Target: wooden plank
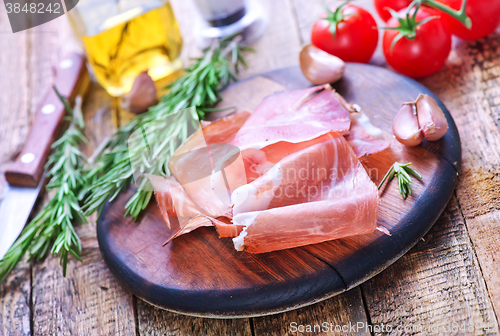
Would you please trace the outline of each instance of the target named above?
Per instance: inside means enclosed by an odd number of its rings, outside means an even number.
[[[249,69],[241,71],[239,78],[241,79],[253,76],[257,74],[267,72],[275,69],[299,64],[298,63],[298,54],[300,50],[300,40],[293,12],[293,7],[290,0],[277,0],[273,1],[261,1],[262,5],[269,16],[269,24],[262,37],[250,46],[257,51],[254,53],[247,53],[246,59],[248,60]]]
[[[479,241],[482,243],[473,246],[480,265],[483,276],[487,281],[488,291],[494,308],[497,313],[497,321],[498,319],[498,312],[500,312],[500,269],[499,265],[500,255],[500,211],[492,211],[492,212],[472,218],[467,220],[468,232],[473,243]]]
[[[33,335],[42,335],[68,334],[77,335],[135,335],[135,330],[132,297],[128,292],[124,291],[111,274],[103,261],[99,249],[86,247],[82,254],[83,264],[72,259],[68,262],[67,277],[63,277],[58,257],[50,256],[42,262],[35,264],[33,271],[33,310],[34,316]]]
[[[55,59],[64,53],[76,49],[68,44],[67,38],[69,27],[65,16],[38,27],[14,35],[8,31],[8,22],[4,10],[5,6],[0,6],[1,48],[10,52],[0,54],[0,70],[3,74],[2,87],[0,94],[1,110],[0,136],[3,145],[0,149],[0,166],[2,170],[0,188],[3,184],[3,169],[10,158],[23,143],[31,121],[31,116],[47,88],[53,80],[52,64]],[[30,313],[31,272],[29,264],[24,259],[1,287],[0,304],[2,318],[1,330],[6,334],[30,334]],[[131,296],[114,283],[111,291],[103,291],[96,297],[90,297],[96,294],[88,291],[94,283],[90,282],[85,290],[80,289],[72,299],[84,305],[91,303],[96,307],[104,307],[101,312],[84,309],[77,313],[81,317],[95,320],[104,327],[96,330],[96,334],[101,334],[108,330],[114,330],[108,324],[116,324],[123,331],[128,329],[130,334],[136,332],[131,305]],[[67,296],[64,292],[58,297],[56,293],[39,286],[44,275],[50,274],[64,284],[75,283],[74,273],[69,272],[68,277],[63,280],[61,267],[56,259],[50,262],[34,273],[38,291],[33,296],[39,306],[51,308],[54,301],[60,302],[59,309],[69,314],[77,314],[60,297]],[[101,259],[97,249],[97,242],[95,238],[95,226],[88,225],[77,229],[85,248],[93,248],[90,254],[83,254],[87,264],[97,263]],[[90,123],[91,143],[86,152],[89,153],[104,136],[112,131],[109,114],[105,119],[102,115],[94,123]],[[42,322],[55,321],[51,310],[38,309],[33,315],[39,331],[44,335],[46,330],[53,330]],[[88,105],[96,112],[108,98],[101,90]],[[118,313],[127,309],[127,305],[121,302],[123,298],[116,295],[116,291],[121,291],[119,295],[129,297],[127,316]],[[100,269],[100,280],[106,280],[102,273],[109,272],[101,260]],[[78,269],[85,274],[87,269],[91,275],[95,270],[77,265]],[[120,318],[114,323],[115,316]],[[81,279],[83,274],[77,274]],[[83,328],[85,323],[79,327]]]
[[[26,32],[13,35],[4,6],[0,6],[0,55],[0,71],[2,78],[0,82],[0,144],[0,199],[5,182],[4,171],[9,161],[21,149],[28,130],[31,119],[31,99],[29,83],[30,77],[28,70],[29,36]],[[30,306],[31,284],[31,269],[26,257],[20,263],[4,281],[0,286],[0,335],[31,335],[31,311]]]
[[[349,291],[314,305],[307,307],[276,315],[253,318],[255,335],[315,335],[319,334],[324,335],[369,335],[371,334],[367,328],[369,324],[363,304],[359,287],[357,287]]]
[[[31,335],[31,314],[30,305],[31,283],[31,272],[30,265],[25,257],[20,263],[4,281],[0,286],[0,334],[7,336],[14,335]]]
[[[34,268],[33,273],[34,334],[46,335],[58,333],[59,331],[76,334],[102,335],[100,334],[134,335],[136,329],[133,310],[132,297],[116,280],[106,266],[99,251],[95,233],[95,215],[90,218],[90,223],[76,228],[78,234],[82,241],[83,251],[82,255],[83,263],[78,262],[74,258],[70,258],[67,276],[63,277],[58,257],[50,256],[42,263],[37,263]],[[92,83],[91,89],[83,107],[86,126],[86,134],[90,143],[84,148],[84,152],[89,156],[98,144],[113,131],[109,106],[110,99],[106,92],[96,83]]]
[[[184,335],[252,335],[250,323],[249,319],[209,319],[182,315],[166,311],[155,307],[139,299],[138,298],[137,303],[139,330],[140,335],[167,335],[171,336]]]
[[[465,218],[465,222],[474,247],[478,251],[477,255],[489,291],[495,304],[497,320],[500,320],[499,298],[497,294],[500,290],[498,252],[485,252],[484,248],[500,240],[500,232],[498,228],[498,220],[484,220],[496,217],[496,213],[500,208],[500,199],[497,195],[500,191],[500,127],[498,109],[500,98],[500,55],[500,35],[498,32],[485,39],[475,42],[455,41],[454,51],[446,67],[435,75],[423,80],[421,82],[435,92],[449,108],[460,131],[463,153],[462,171],[456,192],[460,208]]]
[[[290,2],[285,0],[279,1],[266,1],[262,2],[272,17],[264,36],[252,46],[257,53],[247,53],[246,58],[249,63],[249,68],[238,75],[240,79],[284,66],[298,64],[298,52],[300,44],[291,10]],[[195,321],[200,321],[199,318],[187,317],[159,310],[138,299],[139,329],[141,333],[146,334],[154,333],[163,334],[174,328],[168,326],[177,319],[189,322],[183,322],[188,326],[192,324],[196,325]],[[192,19],[197,15],[192,1],[172,0],[171,4],[178,20],[184,42],[182,57],[185,64],[187,64],[188,58],[200,55],[200,51],[195,47],[192,26]],[[214,326],[212,330],[226,330],[226,322],[219,320],[210,320]],[[144,318],[152,310],[157,315],[162,316],[161,320]],[[228,329],[232,335],[238,332],[233,329]],[[213,332],[213,334],[225,334],[220,332]],[[248,334],[248,332],[241,332],[241,334]],[[148,312],[142,312],[148,308]],[[209,334],[207,330],[204,334]],[[181,329],[188,333],[185,329]]]
[[[490,223],[488,223],[489,218],[487,212],[482,211],[488,211],[483,208],[487,205],[492,205],[495,209],[497,205],[496,205],[494,200],[488,199],[486,203],[484,200],[476,200],[476,194],[472,193],[473,190],[471,189],[474,185],[474,181],[469,181],[462,183],[469,185],[468,189],[472,192],[464,195],[466,196],[461,197],[466,200],[471,195],[475,202],[479,203],[482,207],[479,207],[480,211],[484,213],[484,215],[478,215],[474,212],[470,220],[467,220],[467,225],[471,233],[471,237],[473,241],[477,241],[480,243],[476,245],[476,250],[479,245],[486,247],[490,245],[484,243],[487,243],[488,236],[491,240],[491,231],[495,240],[498,236],[495,230],[488,230],[489,227],[493,228]],[[482,97],[479,98],[479,104],[474,101],[471,108],[471,114],[475,113],[475,109],[479,106],[481,110],[483,105],[486,101],[488,104],[492,104],[489,102],[495,102],[498,96],[498,95],[493,88],[489,88],[484,90],[486,100]],[[491,181],[495,182],[499,174],[495,171],[487,171],[483,175],[479,174],[481,178],[480,181],[484,181],[481,190],[485,189],[491,182]],[[495,73],[498,73],[497,67],[486,67],[482,72],[487,75],[486,80],[487,83],[495,83]],[[5,127],[5,133],[3,128],[0,133],[0,136],[2,136],[8,132],[19,132],[19,127],[12,127],[13,124],[19,122],[19,115],[17,115],[16,118],[12,118],[13,123],[11,121],[10,127]],[[486,109],[491,115],[491,119],[487,118],[487,122],[493,121],[494,122],[498,122],[498,117],[494,114],[498,112],[498,108],[496,104],[487,109]],[[492,261],[496,260],[491,258],[495,257],[494,256],[478,253],[478,256],[480,260],[480,264],[482,258],[487,258],[485,259],[487,262],[491,262],[491,266],[494,271],[496,264]],[[0,96],[9,98],[9,100],[4,100],[10,104],[14,104],[16,99],[12,100],[13,94],[4,94],[7,92],[14,92],[14,89],[10,88],[5,88],[11,91],[2,90],[3,95]],[[3,74],[13,74],[12,68],[12,64],[9,64],[9,67],[6,68],[6,71],[2,71]],[[457,76],[463,75],[462,70],[456,67],[454,68],[452,67],[450,71],[454,71],[457,72]],[[433,84],[431,81],[430,85],[441,86],[446,80],[441,81],[433,79],[437,83]],[[475,210],[474,204],[470,204],[470,206],[466,207],[467,211],[472,212]],[[13,81],[2,81],[2,83],[9,83],[20,80],[18,76],[15,78],[13,78]],[[480,233],[479,237],[474,237],[474,229],[478,229]],[[471,141],[469,147],[474,147],[474,141],[472,141],[475,137],[470,137]],[[471,179],[478,174],[474,172],[467,178]],[[447,99],[440,94],[443,99],[448,106],[449,104]],[[93,245],[89,240],[85,240],[85,244]],[[487,193],[486,196],[493,196],[494,189],[491,193]],[[15,95],[19,94],[19,88],[15,88],[16,92]],[[4,55],[11,53],[4,53],[0,55],[0,59]],[[5,119],[2,115],[2,126]],[[10,109],[1,109],[0,111],[7,111]],[[477,66],[474,71],[476,72],[475,74],[477,77]],[[13,142],[9,141],[9,143],[11,147]],[[466,84],[461,86],[466,89]],[[458,97],[454,97],[449,100],[453,100]],[[22,140],[23,136],[17,136]],[[458,103],[454,106],[461,106]],[[472,221],[473,217],[477,222]],[[485,268],[482,263],[483,269],[483,273]],[[186,19],[190,15],[185,15]],[[19,58],[14,61],[19,62]],[[495,280],[490,277],[490,281]],[[181,3],[181,1],[176,1],[177,3]],[[494,60],[493,63],[499,63]],[[493,288],[499,288],[494,285]],[[13,152],[12,148],[9,153]],[[183,3],[191,3],[186,1]],[[187,36],[183,32],[183,36]],[[170,319],[165,323],[169,323]],[[3,35],[1,39],[3,41]],[[292,52],[290,55],[294,55]],[[482,56],[476,56],[480,58]],[[489,133],[492,130],[488,130]],[[6,143],[4,140],[2,143]],[[460,197],[460,191],[459,193],[459,199]],[[472,114],[470,117],[473,118]],[[27,130],[27,124],[26,127],[26,132]],[[6,20],[1,20],[4,22]],[[189,27],[188,25],[184,27]],[[2,42],[0,40],[0,45]],[[4,150],[2,148],[0,151]],[[286,48],[283,50],[287,50]],[[475,80],[476,78],[472,78]],[[448,88],[444,88],[447,90]],[[58,267],[58,265],[54,265]],[[182,24],[181,27],[182,30]],[[490,203],[493,202],[493,204]],[[498,267],[495,268],[498,269]],[[7,49],[2,49],[5,50]],[[2,105],[5,106],[7,105]]]
[[[29,50],[28,39],[29,37],[27,33],[23,33],[13,34],[8,19],[5,6],[0,6],[0,48],[4,51],[10,51],[0,53],[0,72],[2,76],[0,83],[0,104],[2,107],[0,110],[0,141],[2,145],[0,148],[0,196],[5,182],[3,173],[7,163],[21,148],[26,137],[31,119],[30,109],[31,103],[30,89],[28,84],[30,79],[30,75],[28,71],[28,56]]]
[[[269,24],[263,36],[250,46],[257,51],[254,53],[246,53],[244,58],[248,61],[249,68],[240,72],[238,78],[243,79],[260,73],[267,72],[274,69],[298,64],[298,53],[300,49],[300,43],[298,33],[293,15],[293,11],[290,0],[276,0],[274,1],[260,1],[264,9],[270,15]],[[189,58],[199,56],[200,52],[194,41],[193,21],[199,18],[198,13],[193,1],[172,0],[171,4],[179,24],[184,43],[183,50],[181,56],[185,65],[189,64]]]
[[[393,184],[385,190],[380,205],[378,223],[393,232],[391,238],[379,232],[337,240],[290,250],[254,255],[234,251],[231,241],[217,238],[215,230],[203,228],[177,238],[164,248],[160,246],[169,236],[158,208],[151,204],[142,218],[136,223],[123,218],[123,206],[131,193],[120,195],[114,203],[105,207],[98,225],[98,235],[102,253],[111,270],[133,293],[147,301],[170,310],[199,316],[216,317],[252,316],[286,310],[315,302],[361,283],[382,270],[408,250],[426,233],[445,207],[452,194],[456,181],[456,172],[449,162],[422,147],[405,147],[395,141],[389,150],[362,159],[378,184],[393,162],[413,162],[414,168],[424,176],[423,180],[413,184],[413,195],[405,201],[401,197],[397,188]],[[348,99],[364,106],[367,114],[377,120],[377,125],[386,131],[390,130],[392,117],[401,102],[417,95],[424,88],[412,81],[377,67],[349,64],[338,91]],[[293,82],[298,68],[294,67],[271,73],[268,78],[261,76],[234,84],[228,93],[239,98],[234,102],[240,109],[240,102],[253,98],[261,99],[261,88],[277,89],[277,85],[270,85],[270,78],[279,78],[281,83]],[[341,277],[341,286],[325,288],[323,270],[334,268]],[[459,141],[452,122],[444,141],[436,142],[436,146],[445,149]],[[394,91],[398,88],[397,94],[383,100],[379,98],[382,92]],[[318,260],[304,258],[303,251],[313,254]],[[239,95],[233,94],[237,87],[242,87]],[[308,275],[303,283],[301,274]],[[312,268],[304,267],[304,260]],[[292,283],[293,292],[288,291]],[[258,85],[257,91],[251,85]],[[290,295],[291,300],[283,298]],[[458,156],[450,160],[459,160]]]
[[[169,232],[157,205],[152,202],[147,208],[143,217],[136,222],[129,218],[123,218],[125,204],[132,194],[132,190],[118,196],[115,201],[104,208],[101,219],[97,222],[97,233],[102,254],[110,269],[129,290],[142,299],[163,308],[190,315],[206,317],[231,317],[254,316],[287,310],[306,305],[345,290],[344,283],[335,271],[323,262],[304,251],[291,249],[260,254],[236,251],[230,238],[219,238],[214,228],[199,228],[188,235],[180,236],[163,248],[162,244],[169,238]]]
[[[83,264],[73,258],[69,261],[67,278],[63,277],[58,257],[50,256],[42,263],[36,263],[33,272],[33,334],[43,335],[60,333],[85,334],[102,334],[135,335],[135,329],[132,296],[118,284],[105,265],[100,254],[95,236],[95,217],[90,224],[77,227],[77,232],[82,240],[83,250]],[[32,108],[36,107],[37,102],[44,90],[40,89],[49,86],[53,79],[53,61],[65,53],[77,49],[71,36],[67,17],[62,17],[48,23],[30,30],[29,41],[30,54],[29,67],[31,74],[29,81],[32,92]],[[86,132],[90,142],[83,151],[89,156],[101,140],[113,131],[109,109],[104,108],[109,102],[109,97],[98,84],[93,83],[88,97],[84,104],[84,116],[87,125]]]
[[[54,74],[53,67],[58,57],[63,56],[59,54],[59,47],[60,43],[58,30],[63,29],[69,29],[65,24],[66,20],[63,16],[39,26],[29,29],[28,34],[28,65],[29,79],[28,86],[30,90],[30,101],[31,99],[30,114],[35,112],[48,87],[53,84]]]
[[[420,243],[392,266],[374,278],[362,285],[371,320],[374,325],[391,325],[395,331],[398,327],[403,329],[394,333],[397,334],[417,332],[421,327],[423,334],[432,333],[437,327],[440,334],[457,334],[445,329],[458,325],[458,334],[471,334],[477,335],[498,333],[498,326],[486,286],[481,274],[476,257],[468,236],[464,221],[454,197],[442,216]]]
[[[347,237],[318,244],[305,246],[303,248],[335,268],[349,288],[356,286],[382,271],[407,251],[428,231],[430,227],[437,219],[453,193],[453,189],[456,184],[455,171],[448,162],[429,152],[420,147],[413,147],[409,148],[394,142],[385,153],[369,155],[366,159],[366,166],[369,170],[376,184],[380,183],[385,173],[394,162],[412,162],[412,167],[421,173],[423,177],[422,181],[412,183],[412,194],[407,200],[403,200],[397,187],[396,180],[386,187],[381,197],[377,222],[391,232],[391,237],[377,231],[363,235]]]
[[[447,64],[440,72],[420,81],[440,97],[450,111],[456,122],[462,139],[463,153],[463,169],[457,190],[458,201],[465,217],[474,248],[482,247],[483,253],[477,253],[484,274],[476,273],[478,282],[484,276],[495,306],[497,319],[500,315],[498,292],[500,288],[498,281],[498,256],[495,249],[486,252],[484,247],[500,240],[497,220],[484,221],[485,217],[472,221],[468,219],[484,215],[493,210],[500,209],[500,202],[497,196],[500,189],[499,153],[500,143],[499,129],[500,123],[500,92],[499,88],[500,79],[499,32],[488,38],[477,42],[470,42],[455,40],[454,47]],[[309,43],[313,18],[321,12],[320,6],[313,6],[302,0],[294,0],[295,7],[303,43]],[[374,11],[372,1],[360,1],[358,4],[370,10],[380,27],[380,20]],[[387,66],[382,53],[379,46],[371,62]],[[334,0],[325,2],[329,5],[334,4]],[[418,282],[413,285],[419,286]]]

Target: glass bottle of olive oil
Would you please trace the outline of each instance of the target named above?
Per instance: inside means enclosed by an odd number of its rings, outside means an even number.
[[[160,80],[174,73],[183,67],[179,58],[182,45],[182,40],[176,20],[169,2],[160,0],[80,0],[74,11],[69,11],[71,20],[84,44],[88,59],[92,66],[97,79],[110,95],[117,97],[122,95],[130,90],[135,79],[139,73],[146,71],[154,81]]]

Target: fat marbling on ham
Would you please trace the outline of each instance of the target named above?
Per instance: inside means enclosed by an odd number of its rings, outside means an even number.
[[[172,233],[169,240],[202,226],[215,226],[220,237],[232,237],[236,249],[256,253],[260,253],[306,245],[374,231],[377,227],[378,190],[357,158],[388,148],[389,142],[377,139],[357,121],[352,122],[346,101],[327,85],[306,89],[277,93],[265,98],[253,113],[241,112],[209,124],[196,132],[178,149],[169,163],[170,177],[149,176],[155,190],[155,195],[162,214]],[[174,225],[171,217],[177,217]]]

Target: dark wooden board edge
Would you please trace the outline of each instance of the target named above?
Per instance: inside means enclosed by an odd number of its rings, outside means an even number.
[[[443,212],[452,196],[459,177],[453,166],[443,159],[439,165],[440,174],[434,176],[435,178],[429,183],[437,187],[427,189],[427,193],[421,196],[414,205],[420,211],[405,216],[397,227],[391,231],[391,236],[381,234],[373,244],[361,248],[355,254],[345,258],[340,262],[335,258],[335,250],[337,246],[343,244],[343,239],[320,244],[301,247],[313,255],[319,257],[317,251],[321,249],[321,260],[327,263],[336,270],[343,280],[347,289],[351,289],[378,274],[391,265],[420,241],[431,228]],[[326,259],[324,255],[326,250],[331,254],[332,260]]]
[[[192,316],[216,318],[228,318],[260,316],[278,313],[299,308],[311,304],[310,296],[315,298],[314,302],[318,302],[347,290],[343,280],[334,269],[324,262],[325,267],[312,276],[306,275],[285,283],[276,283],[251,289],[245,288],[228,290],[198,291],[183,291],[163,287],[151,282],[132,271],[113,249],[110,239],[108,226],[112,224],[112,220],[107,220],[106,216],[101,216],[97,222],[97,237],[101,253],[108,267],[125,288],[141,299],[163,309]],[[106,204],[103,210],[103,215],[119,198],[114,201]],[[149,208],[158,206],[152,201],[147,207]],[[131,189],[126,194],[121,196],[131,196]],[[245,304],[241,304],[243,297]]]
[[[461,143],[459,133],[451,114],[441,100],[431,91],[423,85],[416,81],[383,68],[377,68],[377,72],[381,71],[400,78],[400,83],[416,87],[421,92],[434,98],[445,114],[449,127],[448,131],[442,139],[433,142],[424,140],[420,146],[441,157],[439,168],[442,173],[436,176],[430,184],[436,186],[436,190],[432,193],[427,193],[418,199],[415,205],[419,210],[416,217],[410,219],[410,213],[405,217],[397,228],[405,229],[392,231],[390,236],[382,235],[377,239],[377,243],[363,248],[353,257],[344,259],[341,263],[331,263],[322,256],[321,260],[326,262],[340,274],[348,289],[355,287],[384,270],[412,248],[430,229],[441,215],[452,196],[457,183],[461,165]],[[304,86],[307,81],[303,76],[299,67],[291,67],[271,72],[265,76],[284,85],[291,77],[295,79],[294,82]],[[356,68],[363,69],[368,73],[375,66],[359,63],[347,63],[346,72]],[[344,78],[332,86],[341,94],[344,95],[349,84]],[[302,247],[310,253],[317,256],[309,247]],[[415,225],[410,222],[423,223],[422,225]],[[352,265],[356,265],[356,271],[354,274]],[[359,274],[364,274],[363,278],[359,278]]]

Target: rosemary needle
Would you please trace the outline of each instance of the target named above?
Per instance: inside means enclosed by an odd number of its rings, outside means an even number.
[[[73,226],[73,222],[82,223],[87,222],[85,215],[89,215],[97,210],[101,211],[105,203],[112,200],[133,182],[133,173],[131,160],[137,160],[140,155],[131,157],[129,153],[142,153],[136,148],[128,148],[127,139],[134,131],[143,127],[147,124],[179,110],[194,107],[193,111],[201,118],[207,113],[221,110],[212,108],[221,98],[219,91],[231,81],[235,80],[239,64],[247,67],[241,51],[252,51],[247,47],[239,45],[236,36],[233,40],[227,39],[216,42],[205,54],[186,70],[186,74],[170,86],[170,91],[160,99],[160,103],[120,128],[102,145],[94,159],[89,160],[79,151],[78,146],[86,140],[82,132],[84,125],[79,106],[72,110],[64,99],[59,95],[69,114],[70,126],[60,139],[51,146],[54,150],[45,168],[50,181],[46,188],[54,195],[37,216],[28,224],[0,262],[0,284],[28,251],[31,259],[39,260],[49,252],[60,255],[60,261],[65,276],[69,253],[80,261],[81,242]],[[184,141],[187,136],[187,119],[184,114],[179,114],[179,118],[166,128],[162,125],[148,131],[153,133],[151,138],[156,140],[148,145],[157,158],[158,165],[151,166],[147,161],[139,165],[140,172],[167,175],[166,163],[180,143],[168,140],[179,138]],[[126,205],[127,213],[136,218],[149,202],[152,196],[152,191],[142,190],[141,185]],[[183,136],[175,136],[179,131]]]
[[[77,195],[79,191],[83,186],[84,182],[81,170],[87,159],[78,149],[81,142],[87,142],[82,132],[84,125],[81,113],[81,98],[77,97],[77,101],[74,111],[53,87],[65,106],[70,123],[69,127],[59,140],[53,143],[52,147],[54,151],[50,156],[45,168],[47,172],[47,178],[51,178],[46,188],[53,195],[37,216],[27,224],[22,233],[0,261],[0,284],[28,251],[31,259],[39,260],[45,256],[49,250],[53,254],[59,254],[64,276],[66,273],[66,269],[69,253],[81,261],[80,254],[82,249],[80,240],[73,226],[73,222],[86,223],[87,221],[79,205]]]
[[[387,172],[377,188],[380,189],[386,180],[389,182],[395,177],[398,179],[398,185],[400,193],[405,200],[412,193],[411,185],[412,181],[410,174],[419,179],[422,179],[422,177],[418,172],[408,166],[412,163],[401,164],[396,161]]]
[[[237,80],[236,75],[239,65],[246,67],[246,63],[242,55],[242,51],[250,51],[250,48],[239,45],[236,38],[216,41],[205,53],[203,57],[195,60],[194,64],[185,70],[185,75],[169,86],[170,91],[160,99],[159,103],[117,130],[107,142],[87,173],[85,177],[85,187],[80,196],[84,201],[83,208],[86,215],[102,210],[105,203],[114,199],[121,191],[126,189],[133,183],[134,169],[138,172],[168,176],[167,164],[176,149],[187,137],[187,125],[189,119],[187,114],[181,114],[172,122],[160,122],[148,128],[148,138],[154,141],[147,143],[155,158],[153,166],[143,157],[144,153],[140,148],[128,147],[127,139],[133,132],[151,122],[160,120],[164,117],[177,111],[192,107],[199,118],[203,118],[206,113],[214,112],[213,106],[221,99],[220,90],[232,81]],[[125,205],[126,211],[125,215],[131,215],[135,220],[148,204],[152,196],[153,192],[144,188],[147,179],[143,179],[137,190]]]

